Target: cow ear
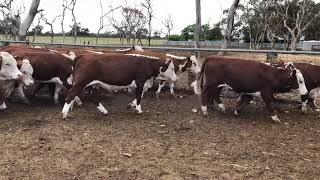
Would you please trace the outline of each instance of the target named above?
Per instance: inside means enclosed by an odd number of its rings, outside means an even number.
[[[292,62],[290,62],[285,65],[285,69],[289,69],[293,70],[296,69],[296,68]]]

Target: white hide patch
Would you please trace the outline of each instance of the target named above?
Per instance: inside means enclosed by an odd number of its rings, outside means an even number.
[[[97,107],[98,110],[105,115],[109,112],[105,109],[105,108],[100,102],[99,105]]]
[[[201,106],[201,109],[203,113],[203,115],[208,115],[208,113],[207,106]]]
[[[131,48],[126,48],[128,49],[117,49],[114,51],[119,52],[126,52],[131,50]]]
[[[76,58],[76,54],[72,51],[71,51],[67,54],[61,54],[72,61]]]
[[[94,51],[88,50],[85,51],[96,54],[105,54],[102,52]]]
[[[8,108],[7,107],[4,101],[0,106],[0,110],[4,110]]]
[[[298,83],[299,87],[298,90],[301,95],[304,95],[308,93],[308,91],[305,85],[304,77],[303,76],[300,70],[296,69],[295,68],[296,72],[296,76]]]
[[[278,118],[276,114],[272,116],[271,115],[271,119],[275,122],[280,122],[280,119]]]
[[[179,60],[185,60],[188,58],[183,56],[178,56],[170,54],[166,54],[167,57]]]
[[[109,91],[122,90],[122,89],[131,88],[135,88],[137,87],[135,81],[132,81],[132,83],[128,85],[122,86],[110,85],[97,80],[95,80],[91,82],[87,85],[85,86],[87,87],[91,86],[95,85],[93,86],[98,86]]]
[[[67,83],[70,85],[74,84],[73,83],[73,75],[71,74],[67,79]]]
[[[130,56],[139,57],[143,57],[153,59],[160,59],[158,57],[150,56],[138,54],[126,54],[124,55]]]
[[[218,104],[218,108],[223,112],[227,111],[226,110],[225,105],[223,104]]]
[[[66,119],[68,115],[68,113],[70,109],[73,104],[73,100],[69,103],[71,104],[65,103],[63,109],[62,108],[63,119]]]

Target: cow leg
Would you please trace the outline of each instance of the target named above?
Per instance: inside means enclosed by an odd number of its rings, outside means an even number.
[[[275,122],[280,122],[280,120],[275,113],[274,109],[271,104],[273,97],[273,92],[272,92],[269,90],[263,90],[262,92],[261,90],[261,95],[264,102],[265,102],[267,111],[271,114],[271,119]]]
[[[308,102],[309,94],[305,94],[307,95],[301,95],[301,104],[302,102],[301,106],[301,110],[304,112],[308,111],[307,110],[307,106]]]
[[[212,90],[216,88],[214,87],[208,87],[206,86],[202,88],[201,97],[201,108],[203,115],[208,115],[208,109],[207,107],[209,103],[210,98],[210,96],[211,98],[210,93],[214,92]]]
[[[137,87],[135,92],[136,94],[136,99],[131,102],[128,106],[132,107],[132,108],[136,107],[135,108],[138,114],[141,114],[142,113],[141,104],[141,96],[143,91],[143,87],[145,83],[146,82],[136,82]]]
[[[59,94],[63,87],[63,85],[61,84],[57,83],[55,84],[54,97],[53,95],[54,99],[54,104],[59,104]]]
[[[99,88],[92,88],[92,91],[91,98],[90,98],[96,106],[99,111],[104,115],[108,114],[108,112],[105,107],[104,107],[100,101],[99,96]],[[76,95],[75,99],[77,97]]]
[[[30,104],[30,102],[28,98],[26,96],[24,92],[23,86],[24,85],[20,83],[18,87],[17,86],[17,91],[19,98],[22,98],[20,99],[24,102],[22,103],[29,104]]]
[[[79,84],[75,84],[70,90],[67,95],[66,97],[64,106],[62,110],[63,118],[64,119],[66,119],[68,115],[68,113],[74,102],[75,97],[79,95],[84,87],[85,86],[83,86]]]
[[[170,84],[170,93],[171,97],[174,97],[175,96],[174,87],[175,85],[173,81],[171,81]]]
[[[239,115],[239,114],[243,108],[249,104],[250,104],[250,101],[254,98],[251,95],[243,94],[241,96],[240,94],[239,100],[237,102],[236,108],[234,112],[235,115]]]
[[[6,102],[5,104],[5,99],[4,95],[1,95],[0,98],[0,110],[2,111],[6,109],[7,109]]]
[[[160,81],[158,89],[156,92],[156,98],[160,98],[159,97],[161,90],[164,86],[166,82],[167,81],[163,81],[162,84]]]

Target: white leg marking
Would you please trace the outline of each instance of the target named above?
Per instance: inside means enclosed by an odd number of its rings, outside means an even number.
[[[136,99],[134,100],[130,103],[129,102],[129,106],[132,108],[135,108],[137,105],[137,100]]]
[[[239,115],[238,111],[236,110],[234,110],[234,113],[236,116]]]
[[[55,86],[54,98],[54,102],[55,104],[59,104],[59,94],[62,88],[62,85],[58,83],[56,83]]]
[[[173,95],[174,95],[174,84],[175,86],[174,82],[171,82],[170,85],[170,94]]]
[[[4,110],[8,108],[7,107],[4,101],[0,106],[0,110]]]
[[[136,109],[139,115],[140,114],[142,113],[141,104],[140,104],[136,106]]]
[[[72,99],[71,103],[67,104],[69,103],[65,103],[63,109],[62,108],[63,119],[66,119],[71,106],[72,106],[73,102],[73,101]]]
[[[302,111],[305,112],[307,111],[307,104],[308,100],[304,101],[306,102],[302,102]]]
[[[222,104],[218,104],[218,108],[223,112],[227,112],[226,111],[224,104],[220,103]]]
[[[275,122],[280,122],[280,120],[275,113],[272,117],[271,115],[272,120]]]
[[[97,105],[98,110],[105,115],[109,112],[105,109],[105,108],[100,102],[98,107]]]
[[[163,82],[161,85],[159,82],[159,86],[157,91],[156,92],[156,96],[159,97],[159,95],[161,91],[161,90],[165,84],[166,82],[167,81]]]
[[[207,106],[201,106],[201,109],[203,113],[203,115],[208,115]]]
[[[78,96],[75,96],[74,101],[75,99],[75,103],[79,106],[82,106],[83,104],[81,100]]]

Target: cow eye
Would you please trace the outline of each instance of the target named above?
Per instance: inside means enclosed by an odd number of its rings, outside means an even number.
[[[304,82],[302,80],[298,80],[300,81],[298,82],[302,84]]]
[[[196,63],[193,63],[193,65],[196,65]]]

